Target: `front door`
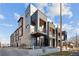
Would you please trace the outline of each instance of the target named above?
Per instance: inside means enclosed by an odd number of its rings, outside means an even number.
[[[18,44],[17,42],[17,46],[18,48]]]
[[[55,47],[55,39],[53,39],[52,42],[52,46]]]

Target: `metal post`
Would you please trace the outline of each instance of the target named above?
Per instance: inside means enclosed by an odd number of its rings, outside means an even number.
[[[77,38],[77,32],[76,35],[76,47],[78,47]]]
[[[62,55],[62,3],[60,3],[60,51]]]
[[[58,24],[57,26],[56,32],[56,36],[57,48],[58,46]]]

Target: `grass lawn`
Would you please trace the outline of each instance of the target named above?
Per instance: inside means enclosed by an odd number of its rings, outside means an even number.
[[[62,52],[50,53],[42,56],[68,56],[73,52],[68,51],[64,51],[61,53]]]
[[[72,50],[74,51],[79,51],[79,47],[78,47],[74,49]]]

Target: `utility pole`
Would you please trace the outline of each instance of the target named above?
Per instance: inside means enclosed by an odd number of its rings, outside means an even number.
[[[62,55],[62,3],[60,3],[60,51]]]
[[[56,37],[57,47],[59,43],[58,42],[58,26],[57,24],[56,35]]]
[[[76,35],[76,47],[78,47],[77,36],[77,32]]]

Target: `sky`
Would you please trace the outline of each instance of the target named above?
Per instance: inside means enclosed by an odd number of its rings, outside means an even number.
[[[1,3],[0,6],[0,41],[3,43],[9,43],[10,41],[10,36],[16,29],[18,25],[17,20],[18,22],[19,17],[24,14],[26,9],[28,5],[27,3]],[[63,21],[62,22],[63,24],[62,29],[66,31],[67,31],[68,40],[70,39],[68,38],[75,36],[77,31],[77,34],[79,34],[79,7],[78,9],[79,4],[75,3],[76,4],[62,4],[62,17],[63,15],[62,19]],[[49,19],[51,19],[51,20],[55,25],[59,25],[59,23],[60,17],[59,19],[60,11],[60,7],[59,9],[60,5],[56,3],[48,3],[40,4],[36,3],[38,4],[32,3],[35,7],[39,9],[44,13],[46,14]]]

